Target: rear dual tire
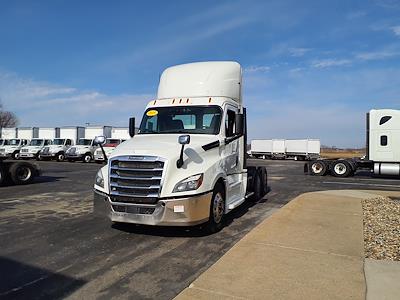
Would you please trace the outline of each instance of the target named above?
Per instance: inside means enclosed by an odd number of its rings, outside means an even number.
[[[32,164],[25,162],[19,162],[11,165],[9,171],[12,182],[17,185],[28,184],[32,182],[36,174],[36,170],[34,166]]]
[[[344,160],[338,160],[340,161],[336,161],[332,166],[331,173],[336,177],[348,177],[352,172],[352,168],[350,164],[350,163]]]

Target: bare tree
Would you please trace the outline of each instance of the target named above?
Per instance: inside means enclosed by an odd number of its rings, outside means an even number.
[[[16,127],[18,124],[18,119],[14,113],[9,111],[5,111],[1,102],[1,98],[0,101],[0,128],[12,127]]]

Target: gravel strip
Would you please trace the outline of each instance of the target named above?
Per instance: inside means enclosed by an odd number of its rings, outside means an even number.
[[[385,260],[400,261],[400,198],[377,197],[376,199],[363,200],[362,205],[363,209],[364,229],[364,239],[365,257],[368,258],[380,260]]]

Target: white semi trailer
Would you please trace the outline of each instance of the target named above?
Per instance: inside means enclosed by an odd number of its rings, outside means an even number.
[[[368,170],[375,175],[381,175],[400,176],[400,110],[386,109],[374,109],[367,113],[366,130],[366,149],[367,151],[365,159],[354,158],[350,159],[322,159],[309,162],[305,166],[304,171],[312,175],[322,176],[329,173],[338,177],[345,177],[354,175],[355,172],[360,169]]]
[[[252,157],[258,158],[281,159],[292,158],[296,160],[309,160],[318,158],[320,154],[320,141],[315,139],[268,139],[264,140],[251,140],[251,149],[250,153]]]
[[[55,159],[60,162],[65,160],[66,151],[72,146],[74,146],[76,142],[81,138],[84,138],[85,132],[85,127],[69,126],[57,128],[55,133],[56,137],[53,141],[52,145],[46,147],[42,150],[40,154],[42,159]]]
[[[111,133],[112,127],[110,126],[87,126],[85,129],[85,137],[78,140],[75,146],[70,147],[66,152],[66,157],[69,162],[80,160],[88,164],[93,158],[96,150],[99,147],[93,143],[96,136],[100,136],[111,137]]]
[[[114,222],[121,222],[153,225],[184,226],[202,224],[204,228],[211,232],[219,230],[223,225],[224,216],[249,198],[258,199],[267,192],[267,176],[265,167],[248,167],[246,161],[246,113],[242,99],[242,74],[240,65],[235,62],[200,62],[170,67],[162,73],[159,84],[157,98],[147,105],[137,135],[135,135],[134,119],[130,119],[130,134],[132,138],[122,144],[112,152],[107,165],[101,168],[96,176],[94,188],[94,212],[107,215]]]

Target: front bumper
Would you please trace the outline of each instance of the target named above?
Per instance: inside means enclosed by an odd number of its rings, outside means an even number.
[[[7,158],[12,156],[12,153],[2,152],[0,152],[0,157]]]
[[[96,155],[94,157],[95,162],[96,161],[105,161],[104,156]]]
[[[208,221],[209,217],[212,192],[183,198],[163,199],[159,200],[156,204],[152,205],[142,204],[120,203],[111,202],[107,195],[94,190],[94,214],[101,216],[108,216],[114,222],[131,223],[148,225],[171,226],[191,226],[200,224]]]
[[[66,154],[66,158],[69,159],[73,159],[77,160],[83,158],[84,154]]]
[[[20,152],[19,155],[20,158],[34,158],[36,157],[36,153],[22,152]]]
[[[43,158],[53,158],[55,157],[57,153],[54,153],[49,152],[45,153],[40,153],[40,156]]]

